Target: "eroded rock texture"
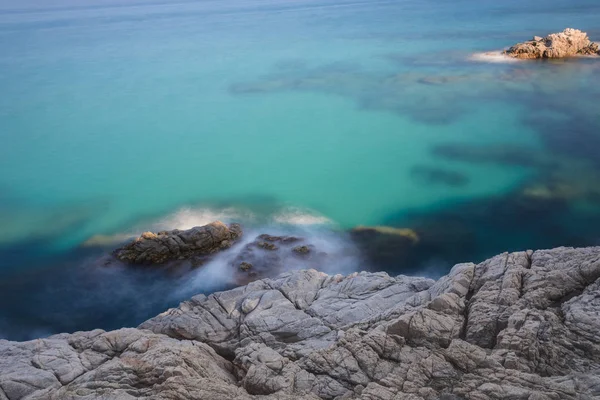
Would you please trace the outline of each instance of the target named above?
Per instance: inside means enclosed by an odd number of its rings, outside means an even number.
[[[136,264],[159,264],[174,260],[181,260],[210,255],[220,250],[229,248],[233,242],[242,236],[241,227],[237,224],[226,225],[218,220],[207,225],[184,230],[161,231],[157,233],[147,232],[113,253],[121,261]]]
[[[0,341],[0,399],[298,399],[368,399],[372,400],[499,399],[548,400],[600,398],[600,247],[579,249],[566,248],[499,255],[478,265],[457,264],[448,275],[438,280],[403,276],[391,277],[384,273],[357,273],[347,276],[328,276],[314,270],[297,271],[207,296],[200,295],[142,324],[139,328],[66,334],[23,343]]]
[[[577,55],[595,55],[599,53],[599,48],[598,44],[591,42],[587,34],[577,29],[567,28],[563,32],[551,34],[544,38],[535,36],[533,40],[517,44],[504,52],[511,57],[526,59],[553,58],[558,58],[571,57]]]

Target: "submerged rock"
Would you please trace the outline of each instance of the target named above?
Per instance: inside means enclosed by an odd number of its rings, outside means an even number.
[[[393,270],[410,271],[416,269],[418,264],[417,260],[421,252],[422,237],[415,230],[401,227],[383,226],[357,226],[349,231],[350,238],[360,251],[362,257],[365,261],[367,265],[371,266],[377,270]]]
[[[146,232],[136,239],[113,252],[114,258],[108,258],[105,264],[110,265],[116,259],[130,265],[167,265],[172,272],[187,273],[192,268],[202,266],[211,261],[215,253],[227,250],[242,237],[242,230],[239,224],[226,225],[217,221],[204,226],[185,230],[164,231],[156,233]],[[315,268],[327,261],[336,257],[317,251],[317,247],[311,241],[300,237],[262,234],[244,244],[231,249],[225,257],[226,262],[225,267],[229,267],[227,283],[231,285],[243,285],[258,279],[275,276],[289,269]]]
[[[319,263],[326,260],[328,254],[316,252],[316,247],[307,240],[303,238],[292,236],[278,236],[266,234],[261,234],[252,241],[244,246],[234,257],[233,262],[238,268],[232,270],[233,281],[237,284],[245,284],[257,279],[275,276],[283,272],[286,268],[297,267],[311,268],[318,267]]]
[[[395,220],[390,218],[389,223],[398,226],[360,227],[352,229],[349,233],[351,238],[360,251],[362,257],[368,266],[373,270],[398,271],[406,274],[421,273],[437,276],[446,271],[455,263],[463,259],[465,254],[477,254],[477,244],[478,234],[474,231],[472,221],[464,221],[452,215],[447,215],[443,209],[432,214],[428,213],[424,214],[410,213],[405,215],[406,219]],[[459,210],[458,215],[470,217],[471,210]]]
[[[62,334],[27,342],[0,341],[0,398],[11,400],[148,399],[378,399],[436,400],[441,399],[547,399],[582,400],[600,397],[600,247],[578,249],[566,248],[501,254],[477,265],[471,263],[459,264],[439,280],[403,276],[391,277],[384,273],[357,273],[331,276],[312,270],[296,271],[209,296],[199,295],[143,323],[139,328]]]
[[[180,230],[164,231],[156,233],[148,232],[143,233],[140,237],[114,252],[115,257],[121,261],[134,264],[161,264],[168,261],[189,259],[193,257],[206,256],[230,247],[238,239],[242,236],[242,230],[239,224],[226,225],[220,221],[216,221],[205,226],[192,228],[188,230]]]
[[[379,234],[397,236],[407,240],[412,243],[415,244],[419,242],[419,236],[414,230],[406,228],[399,228],[387,226],[358,226],[353,228],[351,232],[356,235],[361,235],[363,234],[368,235],[373,234],[377,235]]]
[[[135,237],[134,235],[125,234],[105,235],[101,234],[97,234],[92,236],[86,240],[81,244],[81,247],[113,247],[123,243],[129,241]]]
[[[506,55],[516,58],[527,59],[556,58],[561,58],[570,57],[578,55],[589,55],[598,54],[599,48],[596,43],[591,42],[587,34],[577,29],[567,28],[563,32],[551,34],[544,38],[536,36],[530,41],[517,44],[505,51]]]
[[[302,256],[306,256],[310,254],[311,250],[309,246],[303,245],[302,246],[298,246],[293,248],[292,251],[298,255]]]
[[[239,269],[242,271],[246,272],[253,268],[253,266],[251,263],[245,262],[241,262],[239,265]]]

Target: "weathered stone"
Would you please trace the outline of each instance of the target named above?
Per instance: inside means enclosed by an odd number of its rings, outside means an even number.
[[[0,341],[0,399],[70,400],[99,399],[287,399],[454,400],[522,399],[531,400],[583,400],[600,398],[600,247],[577,249],[567,248],[502,254],[477,265],[469,263],[456,265],[448,275],[437,280],[373,273],[329,276],[314,270],[295,271],[208,296],[199,295],[133,329],[104,332],[100,330],[57,335],[50,338],[21,343]]]
[[[598,54],[598,45],[591,42],[586,33],[576,29],[566,28],[563,32],[551,34],[544,38],[536,37],[531,41],[520,43],[513,46],[504,52],[509,56],[516,58],[527,59],[554,58],[560,58],[571,57],[577,55],[585,55]]]
[[[176,230],[155,233],[145,232],[138,238],[114,252],[115,257],[124,262],[134,264],[161,264],[173,260],[189,259],[193,257],[206,256],[228,248],[243,235],[241,228],[238,224],[232,224],[228,227],[221,222],[217,221],[205,226],[192,228],[184,231]]]

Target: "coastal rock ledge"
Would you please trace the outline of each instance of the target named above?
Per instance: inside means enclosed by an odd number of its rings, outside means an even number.
[[[572,57],[578,55],[600,55],[600,50],[598,44],[591,41],[586,33],[576,29],[568,28],[562,32],[551,34],[544,38],[536,36],[532,40],[514,45],[509,49],[505,51],[506,55],[516,58],[525,59],[558,58]]]
[[[272,279],[260,280],[229,291],[197,296],[135,328],[62,334],[27,342],[0,341],[0,400],[68,399],[282,399],[459,400],[509,399],[536,400],[600,399],[600,247],[579,249],[567,248],[501,254],[477,265],[470,263],[456,265],[448,275],[437,280],[404,276],[391,277],[384,273],[355,273],[348,276],[329,276],[314,270],[293,271]]]

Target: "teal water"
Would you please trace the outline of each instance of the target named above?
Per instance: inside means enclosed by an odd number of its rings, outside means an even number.
[[[340,232],[359,225],[385,225],[414,228],[426,239],[422,251],[408,262],[416,269],[438,259],[475,259],[504,250],[598,243],[600,112],[598,105],[600,60],[581,59],[550,63],[508,63],[490,59],[472,59],[475,53],[500,49],[533,36],[576,26],[600,41],[600,5],[596,0],[494,1],[280,1],[91,1],[83,5],[71,0],[5,1],[0,6],[0,241],[0,271],[23,285],[3,299],[7,326],[19,316],[25,327],[5,335],[20,338],[24,329],[43,332],[92,326],[96,321],[82,318],[68,323],[41,317],[33,305],[28,308],[17,291],[48,284],[40,271],[52,267],[52,275],[74,263],[84,269],[90,255],[79,246],[93,235],[136,234],[146,229],[191,227],[215,219],[240,220],[253,230],[302,228],[309,235],[325,231]],[[64,300],[51,309],[60,314],[82,282],[62,278],[55,286],[64,285]],[[139,322],[139,315],[116,320],[109,311],[103,323],[108,327]],[[366,264],[339,267],[343,270],[381,268],[402,273],[402,266]],[[84,309],[108,307],[100,297]],[[129,286],[149,288],[133,277]],[[165,304],[148,305],[147,314]],[[200,284],[184,292],[207,289]],[[104,289],[92,287],[87,292],[102,293]],[[49,293],[33,303],[45,302]],[[128,290],[124,301],[133,301]]]

